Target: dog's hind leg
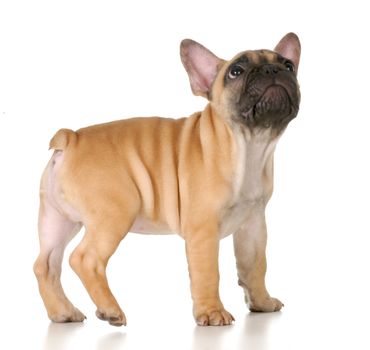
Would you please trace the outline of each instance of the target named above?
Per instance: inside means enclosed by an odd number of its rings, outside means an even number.
[[[65,247],[81,228],[81,223],[70,219],[58,209],[53,199],[54,184],[56,168],[62,159],[61,154],[55,153],[48,165],[43,177],[41,185],[40,204],[38,230],[39,228],[40,253],[34,264],[34,271],[38,281],[39,289],[49,317],[53,322],[74,322],[83,321],[86,317],[77,309],[72,304],[65,295],[60,280],[61,275],[62,263]]]
[[[101,208],[98,212],[102,215],[103,221],[90,219],[90,225],[87,225],[85,235],[82,241],[73,252],[70,258],[70,264],[80,278],[97,308],[96,314],[99,319],[108,321],[112,325],[117,326],[126,325],[126,317],[112,293],[107,281],[106,268],[109,260],[111,256],[117,248],[120,242],[125,236],[132,224],[135,213],[130,213],[130,209],[118,212],[118,215],[114,215],[115,210],[109,211],[105,211]]]
[[[69,242],[81,228],[81,224],[72,222],[60,213],[49,203],[45,199],[41,199],[39,221],[40,253],[34,265],[34,271],[38,281],[39,289],[50,319],[55,322],[75,322],[82,321],[86,318],[78,309],[73,306],[64,293],[61,283],[61,268],[65,247]]]

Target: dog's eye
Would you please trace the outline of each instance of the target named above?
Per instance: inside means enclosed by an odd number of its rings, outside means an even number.
[[[228,75],[230,79],[234,79],[238,77],[242,74],[243,74],[244,70],[241,66],[237,65],[235,65],[230,68],[229,73]]]
[[[294,72],[295,70],[294,64],[290,61],[286,61],[285,64],[286,69],[291,72]]]

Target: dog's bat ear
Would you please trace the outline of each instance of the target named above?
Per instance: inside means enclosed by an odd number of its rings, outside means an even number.
[[[274,50],[274,51],[278,53],[284,57],[292,61],[295,67],[295,70],[297,73],[299,64],[301,51],[301,47],[299,39],[297,35],[293,33],[289,33],[283,37],[277,45]]]
[[[180,49],[180,54],[182,62],[188,74],[192,90],[195,95],[199,95],[208,98],[214,80],[218,71],[219,66],[222,60],[200,44],[190,39],[186,39],[181,42]]]

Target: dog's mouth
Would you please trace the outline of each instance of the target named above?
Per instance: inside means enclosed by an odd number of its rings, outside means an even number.
[[[288,122],[295,117],[294,108],[287,90],[282,85],[270,85],[264,92],[258,100],[250,107],[241,113],[247,124],[251,126],[255,126],[257,125],[266,128],[276,125],[280,125]]]

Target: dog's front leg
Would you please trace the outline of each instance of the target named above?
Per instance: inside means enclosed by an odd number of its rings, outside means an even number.
[[[186,251],[191,282],[191,290],[193,301],[193,314],[198,325],[205,326],[211,325],[215,326],[230,325],[234,319],[232,315],[225,310],[219,296],[219,276],[218,263],[219,237],[216,224],[212,224],[211,222],[190,228],[186,237]]]
[[[264,210],[256,210],[245,223],[234,235],[234,247],[237,265],[239,284],[243,287],[245,294],[245,299],[248,306],[251,311],[262,312],[268,312],[279,311],[283,305],[278,299],[270,297],[265,285],[266,263],[266,257],[265,253],[267,237],[267,233],[264,212]]]

